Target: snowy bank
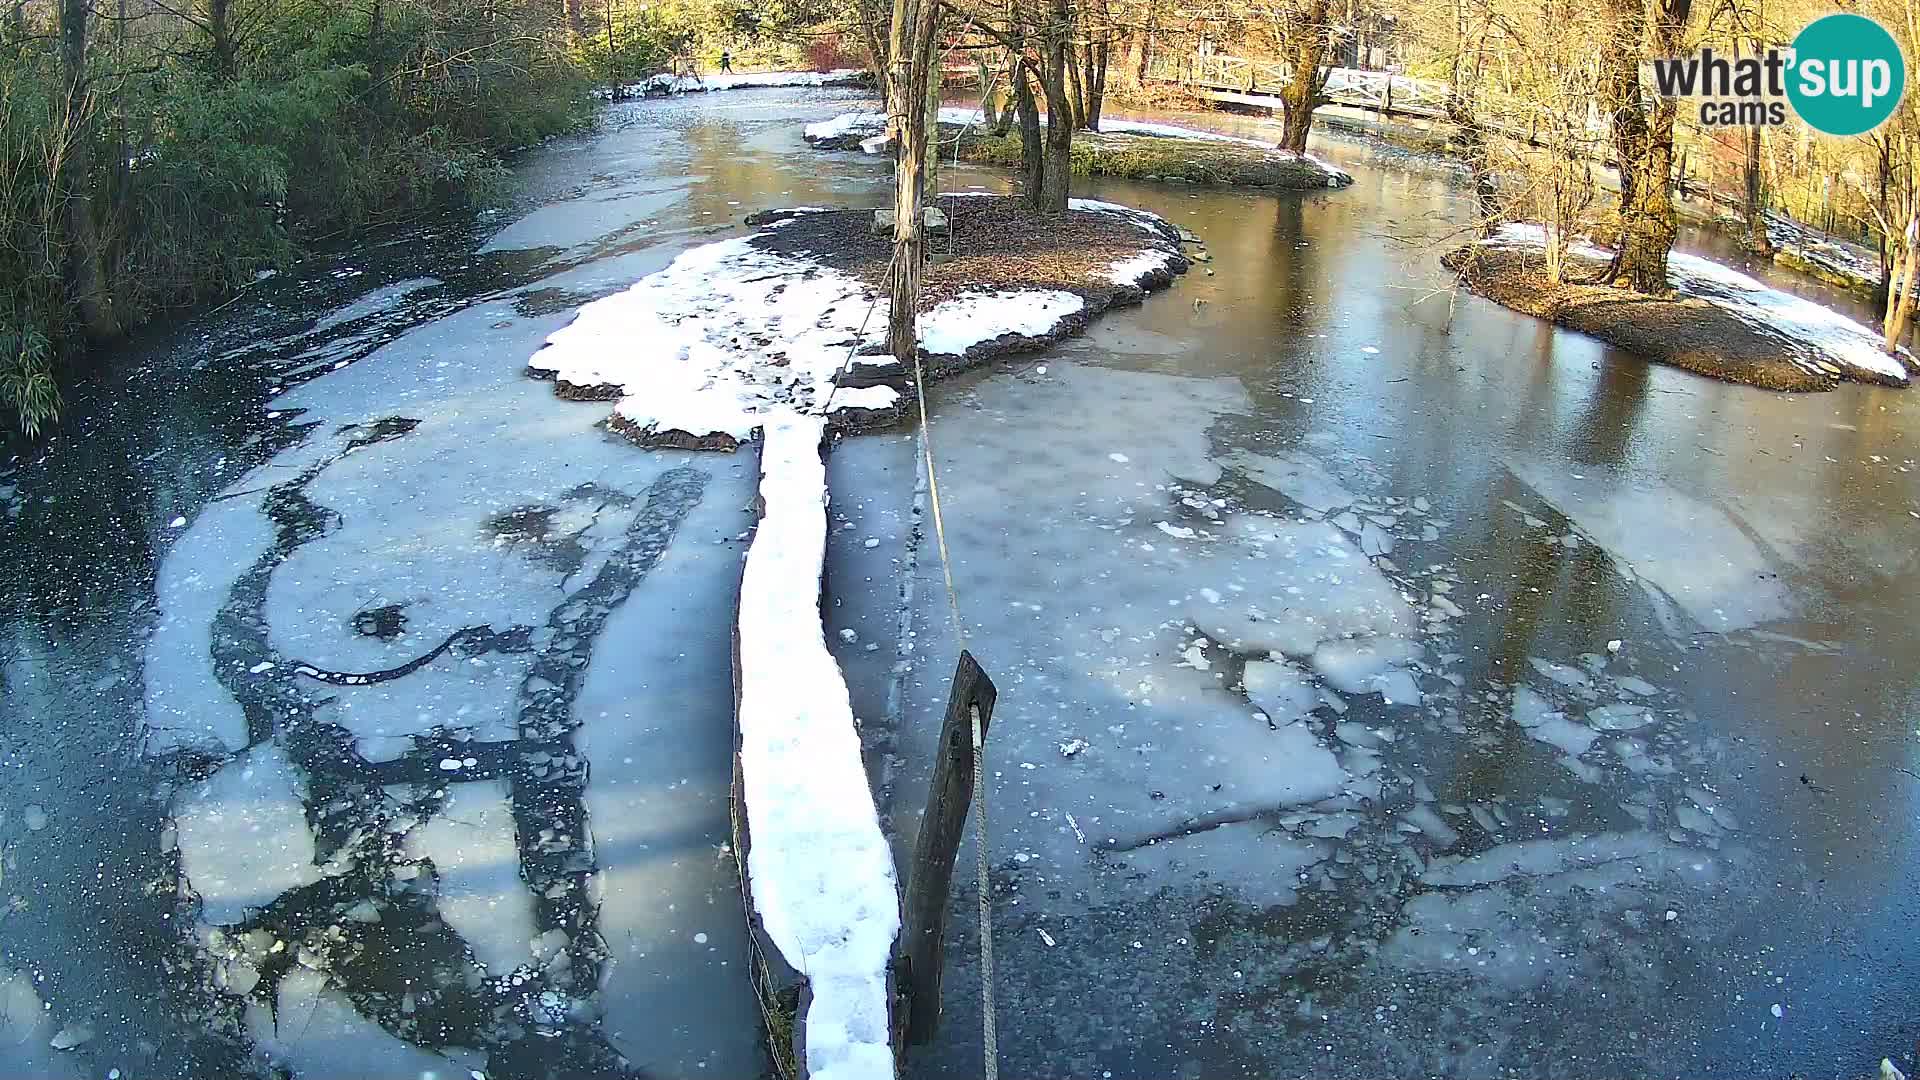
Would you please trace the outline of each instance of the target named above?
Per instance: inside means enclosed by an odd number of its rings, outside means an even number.
[[[1071,155],[1075,174],[1228,185],[1308,189],[1346,186],[1353,177],[1329,163],[1308,154],[1296,154],[1258,140],[1168,124],[1103,118],[1098,132],[1076,132]],[[978,109],[950,107],[940,109],[943,142],[952,143],[962,161],[1012,166],[1020,161],[1021,147],[1017,129],[998,137],[987,130],[984,114]],[[879,151],[885,146],[885,115],[877,112],[850,112],[804,127],[804,138],[818,149]]]
[[[1904,351],[1897,358],[1883,352],[1877,331],[1824,307],[1769,286],[1722,264],[1677,251],[1669,259],[1670,296],[1641,296],[1598,283],[1612,253],[1589,243],[1574,243],[1568,251],[1571,281],[1555,284],[1544,275],[1544,233],[1537,225],[1507,224],[1492,237],[1452,251],[1442,260],[1470,289],[1513,308],[1595,336],[1649,359],[1730,381],[1789,391],[1829,390],[1842,380],[1906,387],[1913,361]]]
[[[887,313],[882,287],[891,242],[870,232],[871,212],[806,209],[757,215],[764,226],[753,234],[693,248],[621,293],[587,304],[528,361],[531,375],[552,379],[563,398],[616,401],[609,426],[645,445],[729,450],[748,440],[772,412],[824,417],[837,429],[865,429],[898,420],[912,397],[911,374],[883,354]],[[1110,204],[1078,202],[1068,214],[1040,218],[1008,198],[943,198],[954,228],[941,242],[953,257],[928,267],[920,330],[923,350],[936,374],[1052,342],[1085,326],[1092,316],[1115,304],[1136,302],[1188,266],[1173,227],[1153,215]]]
[[[1878,287],[1881,277],[1878,252],[1856,243],[1827,235],[1812,227],[1777,212],[1769,211],[1764,214],[1767,238],[1773,249],[1771,259],[1778,265],[1813,276],[1822,281],[1870,298]],[[1746,223],[1735,215],[1723,214],[1718,219],[1722,226],[1744,233]]]
[[[741,583],[737,636],[736,686],[740,781],[744,817],[740,847],[753,916],[784,959],[806,981],[793,1027],[805,1074],[815,1080],[890,1080],[893,1075],[887,970],[900,919],[895,871],[870,793],[846,683],[826,646],[819,604],[827,533],[823,418],[782,411],[767,419],[761,453],[761,518],[749,549]]]
[[[863,69],[852,68],[821,72],[773,72],[676,75],[663,72],[644,80],[598,91],[596,95],[603,100],[623,100],[640,97],[741,89],[796,87],[850,86],[862,84],[869,76]]]

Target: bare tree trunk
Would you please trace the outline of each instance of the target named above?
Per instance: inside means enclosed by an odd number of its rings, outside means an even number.
[[[575,38],[584,38],[587,34],[584,11],[583,0],[564,0],[564,8],[568,26],[570,31]]]
[[[61,52],[67,87],[65,121],[69,147],[64,165],[68,180],[67,211],[67,266],[70,286],[88,335],[99,340],[116,336],[122,332],[102,268],[102,243],[94,206],[93,137],[87,75],[87,0],[62,0],[60,10]]]
[[[1286,56],[1292,70],[1280,93],[1283,103],[1282,148],[1297,153],[1305,152],[1311,128],[1313,111],[1320,102],[1325,76],[1322,70],[1328,47],[1330,0],[1311,0],[1288,36]]]
[[[1075,50],[1070,44],[1065,51],[1066,85],[1071,112],[1072,126],[1077,129],[1086,129],[1086,110],[1085,93],[1080,64]]]
[[[940,146],[939,140],[938,117],[940,109],[943,73],[936,69],[930,72],[926,82],[923,110],[926,135],[925,158],[921,180],[923,198],[930,203],[938,195],[938,177]]]
[[[1045,149],[1037,104],[1032,87],[1033,74],[1025,58],[1021,56],[1015,60],[1014,76],[1016,109],[1021,127],[1024,177],[1023,189],[1030,206],[1037,210],[1044,208]]]
[[[859,23],[869,72],[873,78],[876,92],[880,98],[881,112],[889,112],[890,88],[888,41],[881,31],[886,24],[883,16],[887,10],[878,6],[875,0],[862,0],[859,6]]]
[[[1098,131],[1103,111],[1107,84],[1109,64],[1109,44],[1102,39],[1089,46],[1086,70],[1087,78],[1086,114],[1083,126],[1086,130]]]
[[[385,12],[384,0],[370,0],[367,36],[367,51],[370,57],[369,68],[371,79],[370,90],[377,100],[384,101],[389,97],[389,66],[385,38],[384,16]]]
[[[1142,28],[1138,37],[1138,45],[1133,72],[1133,83],[1137,88],[1145,85],[1150,64],[1155,35],[1157,30],[1156,21],[1158,8],[1157,4],[1148,2]]]
[[[1656,97],[1649,105],[1643,98],[1639,67],[1642,57],[1679,55],[1681,31],[1690,12],[1691,0],[1611,0],[1616,30],[1601,49],[1600,100],[1611,116],[1620,190],[1620,237],[1610,275],[1616,285],[1654,296],[1668,292],[1668,258],[1677,232],[1670,190],[1674,156],[1673,131],[1678,108],[1674,98]]]
[[[889,305],[888,351],[902,364],[912,363],[917,349],[916,318],[920,298],[924,255],[924,167],[928,141],[926,102],[930,96],[931,62],[940,7],[938,0],[895,0],[888,44],[891,115],[895,136],[894,248],[888,274]]]
[[[1068,206],[1071,171],[1071,145],[1074,115],[1067,87],[1067,71],[1070,48],[1071,18],[1070,0],[1052,0],[1049,24],[1043,44],[1045,70],[1041,81],[1048,114],[1045,129],[1046,150],[1041,175],[1041,193],[1039,209],[1047,213],[1063,213]]]
[[[1762,179],[1761,127],[1756,125],[1747,129],[1744,170],[1744,205],[1748,234],[1748,246],[1755,253],[1764,256],[1771,255],[1773,248],[1766,229]]]
[[[1902,237],[1897,242],[1895,267],[1901,271],[1898,287],[1894,287],[1892,272],[1888,273],[1889,293],[1887,312],[1884,322],[1884,347],[1887,352],[1895,353],[1904,334],[1909,315],[1913,307],[1912,298],[1917,272],[1920,268],[1920,218],[1910,215]]]
[[[205,17],[215,76],[223,81],[231,79],[235,70],[236,50],[231,27],[231,0],[206,0]]]

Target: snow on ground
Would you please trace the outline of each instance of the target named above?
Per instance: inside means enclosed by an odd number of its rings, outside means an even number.
[[[617,392],[616,423],[644,438],[675,432],[736,445],[749,439],[767,412],[776,408],[817,414],[846,409],[888,410],[899,402],[899,392],[888,386],[835,390],[834,379],[860,345],[881,339],[886,321],[877,294],[855,279],[811,260],[765,252],[742,237],[694,248],[622,293],[582,306],[574,322],[553,333],[528,366],[580,390],[612,388]]]
[[[1676,251],[1669,256],[1669,279],[1678,297],[1699,299],[1720,307],[1744,323],[1795,348],[1794,362],[1807,371],[1833,376],[1844,372],[1871,381],[1905,384],[1909,373],[1901,360],[1884,352],[1880,333],[1818,304],[1769,286],[1745,274],[1702,257]],[[1481,244],[1512,247],[1543,247],[1545,234],[1540,224],[1507,223]],[[1591,260],[1611,260],[1611,251],[1578,240],[1569,246],[1572,254]]]
[[[1739,516],[1721,506],[1699,500],[1664,484],[1632,484],[1530,460],[1508,459],[1508,469],[1606,551],[1624,573],[1635,580],[1657,600],[1672,601],[1698,628],[1717,633],[1748,628],[1787,617],[1796,606],[1770,553],[1757,544]]]
[[[1883,350],[1881,334],[1818,304],[1768,286],[1747,275],[1695,255],[1675,251],[1669,257],[1669,277],[1679,295],[1704,299],[1732,312],[1744,322],[1804,344],[1814,362],[1824,359],[1850,372],[1905,382],[1909,375],[1903,362]]]
[[[968,294],[941,303],[920,317],[917,326],[922,349],[932,355],[960,355],[977,343],[1007,334],[1038,338],[1048,332],[1062,320],[1081,311],[1086,303],[1076,294],[1058,290],[1003,290]],[[989,330],[998,331],[987,337],[981,336]]]
[[[1170,271],[1176,257],[1175,253],[1164,250],[1150,250],[1131,257],[1114,261],[1107,270],[1108,276],[1115,284],[1136,285],[1153,275]]]
[[[1777,212],[1767,211],[1764,215],[1768,237],[1776,250],[1775,260],[1791,266],[1794,258],[1812,266],[1820,276],[1868,286],[1878,283],[1882,274],[1876,251],[1860,244],[1826,235],[1816,229]],[[1722,220],[1738,224],[1740,220],[1727,215]]]
[[[762,447],[760,494],[764,509],[743,569],[738,623],[739,721],[743,796],[750,832],[747,862],[755,910],[769,938],[811,987],[803,1035],[809,1076],[822,1080],[892,1077],[887,964],[900,921],[895,871],[871,798],[846,683],[826,647],[819,605],[827,526],[823,419],[787,413],[769,421]]]
[[[769,72],[678,75],[663,72],[645,80],[625,85],[616,93],[602,92],[601,96],[639,97],[654,94],[672,94],[758,88],[843,86],[860,83],[866,74],[862,69],[848,68],[824,72]]]
[[[528,369],[557,380],[563,394],[617,398],[614,425],[644,441],[679,442],[684,437],[729,448],[749,439],[771,411],[860,416],[888,413],[904,405],[900,388],[885,384],[854,388],[835,385],[842,370],[858,363],[858,352],[885,344],[884,297],[851,276],[804,257],[771,253],[741,237],[693,248],[621,293],[582,306],[573,322],[552,333]],[[964,294],[939,302],[918,319],[922,349],[933,356],[958,356],[983,343],[1010,336],[1042,338],[1085,309],[1085,300],[1073,293],[1049,289],[1001,290]],[[1115,283],[1136,284],[1171,264],[1172,254],[1158,250],[1115,262],[1109,273]],[[1112,204],[1075,200],[1075,208],[1119,214],[1158,237],[1167,225],[1151,214]]]
[[[1178,125],[1103,117],[1099,126],[1099,133],[1144,136],[1241,145],[1276,153],[1283,153],[1275,143]],[[883,136],[887,119],[883,112],[857,111],[837,115],[827,120],[806,125],[803,131],[804,138],[815,142],[855,135]],[[939,109],[938,123],[965,127],[986,125],[986,117],[981,109],[949,106]],[[1319,167],[1331,177],[1346,177],[1344,171],[1310,154],[1294,155]],[[862,148],[867,153],[878,153],[885,143],[881,141],[863,141]]]

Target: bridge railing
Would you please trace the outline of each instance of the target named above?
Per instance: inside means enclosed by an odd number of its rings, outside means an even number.
[[[1339,67],[1329,71],[1322,95],[1332,103],[1382,112],[1441,118],[1447,117],[1451,89],[1441,80],[1419,79],[1396,73]],[[1175,83],[1214,93],[1278,98],[1280,88],[1290,80],[1291,66],[1283,62],[1254,60],[1230,55],[1202,55],[1190,53],[1158,56],[1148,65],[1148,79]],[[1540,142],[1539,131],[1555,122],[1550,109],[1542,104],[1483,93],[1475,109],[1481,127],[1537,146]],[[1604,116],[1592,108],[1580,124],[1597,147],[1595,156],[1605,156],[1609,126]]]
[[[1448,91],[1445,83],[1386,72],[1339,67],[1330,70],[1323,92],[1333,103],[1371,109],[1439,116],[1444,115]],[[1223,54],[1203,55],[1157,57],[1149,66],[1148,78],[1213,90],[1249,94],[1276,94],[1292,78],[1292,67],[1285,62],[1256,60]]]

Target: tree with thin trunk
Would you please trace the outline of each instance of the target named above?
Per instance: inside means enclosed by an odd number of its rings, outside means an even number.
[[[93,108],[88,79],[88,0],[60,0],[61,64],[66,85],[64,133],[68,146],[63,164],[66,187],[67,264],[71,291],[88,335],[99,340],[117,336],[121,330],[103,264],[103,243],[95,208],[93,154]]]
[[[1920,103],[1911,89],[1886,123],[1868,136],[1878,156],[1878,192],[1870,193],[1867,201],[1883,239],[1886,297],[1883,318],[1883,348],[1897,355],[1909,324],[1916,279],[1920,277]],[[1869,10],[1891,31],[1908,57],[1920,41],[1920,0],[1882,0]]]
[[[981,7],[962,10],[973,28],[1003,46],[1013,58],[1013,82],[1016,113],[1021,124],[1026,198],[1034,209],[1049,213],[1065,212],[1070,202],[1072,141],[1081,106],[1076,106],[1072,85],[1078,14],[1074,0],[987,0]],[[1040,123],[1039,108],[1044,102],[1046,122]]]

